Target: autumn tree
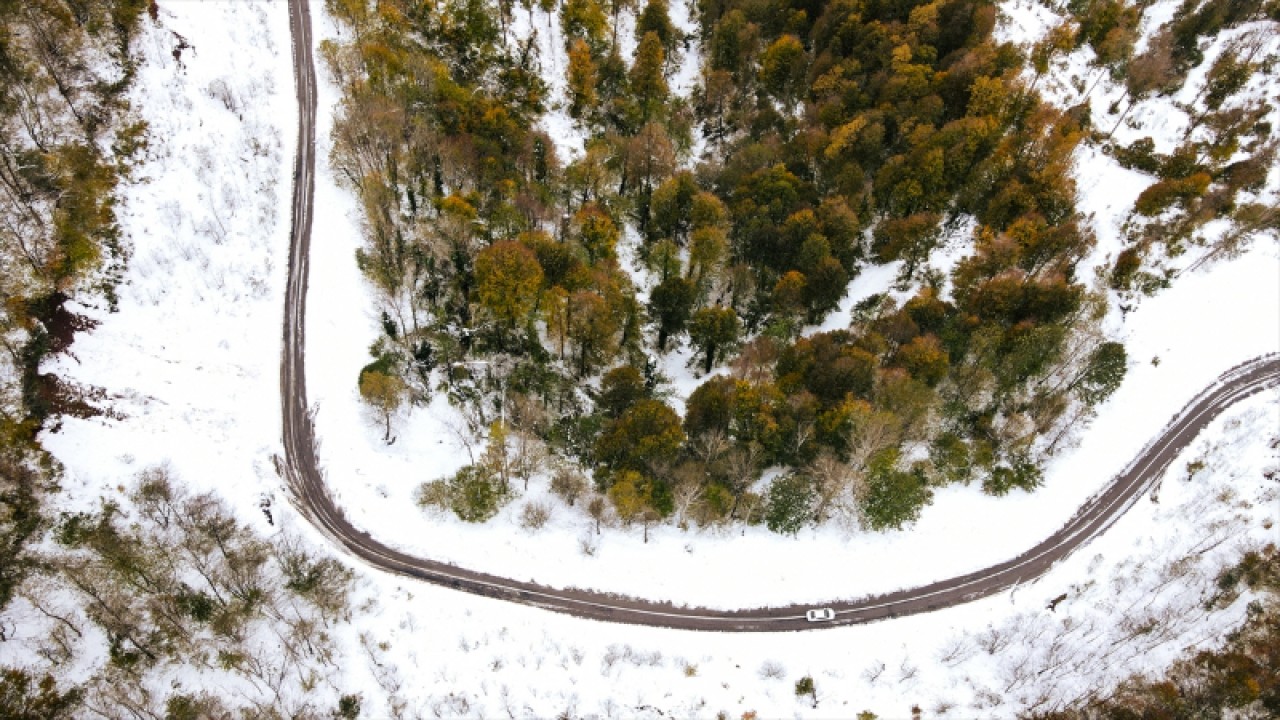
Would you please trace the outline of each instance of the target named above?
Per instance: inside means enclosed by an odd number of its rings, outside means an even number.
[[[647,484],[644,478],[637,472],[630,470],[623,470],[617,474],[608,491],[608,497],[612,501],[615,511],[624,524],[630,526],[633,521],[641,515],[648,502],[646,495]]]
[[[598,438],[595,448],[597,459],[607,467],[614,470],[630,469],[639,472],[650,472],[660,464],[674,460],[685,439],[679,416],[668,405],[657,399],[643,399],[634,403],[616,420],[610,423]]]
[[[800,39],[793,35],[783,35],[767,47],[761,55],[760,66],[760,86],[790,110],[803,92],[808,65],[806,51]]]
[[[567,0],[560,6],[560,18],[567,49],[571,51],[580,40],[588,45],[592,55],[597,55],[605,51],[606,45],[605,33],[607,20],[601,5],[595,0]]]
[[[650,33],[654,33],[668,56],[674,54],[681,35],[670,18],[668,0],[647,0],[637,18],[635,31],[637,41],[642,43],[645,36]]]
[[[602,208],[595,204],[586,204],[573,216],[579,240],[586,252],[589,262],[593,263],[614,258],[616,246],[620,236],[620,232],[611,216]]]
[[[384,442],[389,445],[394,441],[391,435],[391,419],[404,403],[407,389],[403,380],[393,373],[377,368],[367,368],[360,374],[359,389],[362,399],[378,413],[384,424]]]
[[[601,378],[601,388],[597,406],[608,418],[617,418],[635,404],[650,395],[641,372],[631,365],[623,365],[609,371]]]
[[[664,72],[665,54],[661,40],[655,32],[649,32],[644,35],[636,49],[635,59],[628,77],[632,98],[635,123],[639,127],[663,114],[669,91]]]
[[[634,215],[641,234],[647,234],[650,217],[650,201],[654,188],[671,175],[676,163],[676,151],[668,131],[657,122],[650,122],[641,127],[636,135],[626,140],[622,153],[623,167],[621,192],[629,193],[635,197]]]
[[[477,294],[483,307],[503,328],[503,337],[530,315],[537,301],[543,278],[543,273],[535,255],[527,246],[515,241],[502,241],[485,248],[477,254],[475,262]]]
[[[700,227],[692,232],[689,241],[689,260],[687,272],[689,278],[701,291],[711,281],[721,274],[729,249],[727,234],[719,227]]]
[[[702,308],[694,313],[689,323],[690,340],[703,358],[703,372],[710,373],[718,358],[723,358],[737,342],[741,332],[741,324],[736,313],[732,309],[721,306]]]
[[[566,92],[568,96],[570,117],[582,121],[590,120],[598,101],[596,89],[598,79],[596,66],[589,47],[585,40],[576,38],[569,50],[567,72],[568,76]]]
[[[592,290],[580,290],[567,297],[564,307],[566,318],[566,335],[576,346],[578,375],[585,375],[610,359],[616,350],[614,340],[620,329],[619,319],[610,307],[606,297]]]

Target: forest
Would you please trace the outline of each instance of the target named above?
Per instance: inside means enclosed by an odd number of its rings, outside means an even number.
[[[1128,360],[1123,346],[1098,332],[1107,296],[1075,272],[1094,240],[1075,207],[1072,153],[1095,129],[1084,107],[1061,110],[1040,101],[1028,64],[1116,31],[1123,18],[1088,26],[1092,4],[1030,59],[1020,48],[994,41],[995,6],[980,2],[701,2],[692,38],[674,26],[666,0],[634,6],[574,0],[555,7],[501,5],[492,14],[477,0],[439,5],[329,1],[349,40],[323,47],[328,69],[344,91],[331,160],[364,209],[365,239],[356,261],[377,292],[383,332],[358,380],[361,395],[383,416],[388,442],[393,414],[443,391],[466,409],[475,432],[490,432],[490,448],[460,474],[424,484],[421,501],[481,521],[514,495],[511,478],[547,470],[567,502],[599,492],[622,522],[762,523],[783,534],[834,518],[873,530],[903,527],[947,483],[978,483],[992,495],[1037,487],[1040,460],[1120,384]],[[532,40],[512,40],[517,12],[559,23],[567,56],[565,97],[553,97],[530,63],[537,61]],[[896,262],[901,302],[886,293],[859,302],[844,329],[815,333],[861,270]],[[707,375],[678,413],[653,356],[690,348],[692,371]],[[586,138],[584,153],[564,159],[537,120],[552,106],[565,108]],[[948,273],[929,263],[947,239],[973,247]],[[670,92],[675,66],[694,61],[701,72],[688,98]],[[491,428],[503,408],[509,427]]]
[[[697,2],[692,29],[678,27],[666,2],[325,0],[345,39],[322,46],[326,68],[343,91],[331,160],[363,210],[364,245],[354,259],[375,291],[382,332],[356,382],[390,443],[399,413],[447,395],[478,440],[470,463],[452,477],[423,479],[420,503],[482,523],[539,478],[599,526],[760,524],[785,535],[828,521],[872,532],[909,527],[940,486],[969,482],[994,495],[1035,490],[1042,464],[1119,385],[1133,359],[1098,327],[1110,304],[1170,285],[1169,258],[1207,244],[1206,260],[1234,254],[1260,232],[1280,230],[1276,208],[1258,199],[1277,150],[1265,103],[1236,96],[1252,75],[1274,71],[1248,36],[1208,63],[1199,41],[1259,18],[1280,22],[1276,0],[1189,0],[1140,52],[1134,46],[1144,4],[1076,0],[1057,6],[1070,18],[1030,49],[995,40],[996,4],[974,0],[924,2],[743,0]],[[115,215],[120,193],[147,152],[148,125],[127,97],[139,61],[134,41],[157,4],[144,0],[0,0],[0,572],[0,611],[18,604],[45,622],[31,663],[0,668],[0,717],[359,717],[362,697],[342,686],[339,625],[351,623],[353,572],[286,529],[263,539],[218,495],[191,492],[168,465],[145,467],[90,511],[56,514],[62,469],[39,441],[64,418],[111,414],[102,389],[78,385],[41,367],[94,324],[65,307],[70,299],[111,309],[130,254]],[[1280,712],[1276,549],[1251,549],[1217,577],[1209,609],[1248,599],[1244,623],[1219,646],[1187,654],[1158,677],[1138,676],[1078,708],[1042,717],[1148,717]],[[1153,179],[1130,213],[1125,249],[1095,278],[1078,271],[1094,242],[1076,204],[1074,156],[1088,144]],[[1124,91],[1115,124],[1042,101],[1037,89],[1061,56],[1086,47]],[[1158,152],[1150,138],[1119,145],[1111,137],[1136,102],[1175,91],[1197,67],[1207,74],[1190,129],[1173,152]],[[564,42],[566,94],[552,93],[527,30],[556,26]],[[895,287],[856,304],[835,330],[822,331],[860,273],[893,263]],[[582,154],[563,154],[543,119],[563,109],[587,139]],[[681,356],[701,384],[677,399],[659,361]],[[202,677],[192,690],[152,681],[177,667]],[[680,66],[699,68],[691,94],[672,90]],[[519,521],[532,529],[547,520],[547,509],[528,503]],[[795,693],[819,702],[813,676],[804,675]],[[338,706],[321,708],[310,695],[322,684]],[[380,648],[362,632],[363,652],[377,666]],[[42,671],[87,662],[73,678]],[[12,640],[11,616],[0,616],[0,643]]]

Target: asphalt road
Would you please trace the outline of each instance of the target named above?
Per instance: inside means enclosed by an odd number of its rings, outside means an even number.
[[[1033,548],[1001,564],[924,586],[876,596],[834,600],[820,605],[835,609],[835,620],[818,624],[806,622],[804,614],[813,604],[725,611],[683,606],[587,590],[554,588],[492,575],[406,554],[384,545],[350,523],[330,495],[317,462],[312,421],[309,414],[305,381],[305,316],[314,183],[315,80],[308,0],[289,0],[299,114],[288,282],[286,291],[281,378],[285,478],[296,506],[331,541],[362,561],[381,570],[470,593],[603,621],[694,630],[754,632],[808,630],[863,623],[936,610],[977,600],[1034,580],[1109,527],[1157,480],[1182,449],[1223,410],[1249,396],[1280,383],[1280,355],[1270,355],[1250,361],[1223,374],[1215,384],[1198,394],[1105,489],[1085,503],[1068,523]]]

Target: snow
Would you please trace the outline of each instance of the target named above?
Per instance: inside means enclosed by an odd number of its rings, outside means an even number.
[[[350,563],[362,577],[351,624],[333,629],[343,650],[342,687],[360,689],[368,717],[391,715],[397,697],[407,712],[426,714],[633,717],[759,712],[761,716],[847,717],[867,709],[889,717],[906,716],[915,702],[931,714],[1010,716],[1037,703],[1037,688],[1052,688],[1052,704],[1116,681],[1129,671],[1158,668],[1187,647],[1210,643],[1242,616],[1245,598],[1217,614],[1201,612],[1202,590],[1243,547],[1276,538],[1272,521],[1280,488],[1262,472],[1274,466],[1280,394],[1272,390],[1234,408],[1184,451],[1160,486],[1158,503],[1141,500],[1105,534],[1028,587],[960,607],[873,625],[794,634],[732,635],[645,629],[585,621],[412,582]],[[654,528],[646,545],[638,527],[592,538],[586,515],[557,503],[549,526],[533,533],[515,527],[522,502],[548,497],[543,479],[485,527],[421,512],[412,502],[415,487],[468,463],[468,446],[452,428],[458,418],[442,399],[395,422],[396,443],[388,448],[356,395],[356,377],[378,332],[370,291],[352,261],[360,236],[359,207],[322,160],[318,165],[308,318],[308,383],[329,487],[357,526],[406,551],[501,575],[723,608],[850,598],[952,576],[1014,556],[1061,524],[1139,450],[1187,400],[1226,368],[1280,346],[1280,250],[1267,242],[1178,278],[1171,288],[1108,320],[1108,331],[1124,339],[1132,362],[1125,382],[1071,446],[1052,459],[1040,490],[991,499],[974,487],[944,488],[910,530],[876,535],[826,526],[790,540],[757,528],[684,532],[670,525]],[[42,440],[67,468],[58,510],[91,510],[101,498],[115,498],[136,471],[167,459],[193,490],[215,490],[262,533],[300,529],[317,548],[329,546],[289,508],[271,459],[280,452],[278,364],[295,113],[285,5],[228,1],[163,4],[162,21],[194,44],[179,67],[171,60],[168,30],[147,30],[135,99],[153,127],[151,153],[119,209],[134,254],[117,313],[78,307],[102,322],[50,369],[107,389],[124,419],[68,420]],[[1094,261],[1115,250],[1126,209],[1141,188],[1138,178],[1086,149],[1079,164],[1100,179],[1081,183],[1082,209],[1093,216],[1101,240]],[[897,269],[865,269],[829,322],[841,327],[857,300],[889,288]],[[1174,632],[1109,650],[1142,612],[1161,613]],[[327,158],[336,88],[320,71],[317,157]],[[815,678],[819,707],[794,696],[794,682],[805,674]],[[317,43],[336,34],[318,4],[312,7]],[[219,80],[241,101],[234,113],[208,91]],[[277,527],[269,526],[257,505],[262,494],[274,498]],[[0,644],[0,664],[31,647],[26,640]],[[1185,465],[1200,457],[1210,466],[1187,482]],[[995,636],[1009,644],[993,655],[981,648]],[[1176,560],[1185,580],[1162,587]],[[1065,591],[1069,598],[1051,614],[1044,604]],[[1039,678],[1025,678],[1028,669],[1053,667]],[[1066,649],[1050,658],[1059,635]]]
[[[249,504],[250,495],[277,487],[269,458],[279,447],[278,363],[290,188],[287,175],[296,135],[287,17],[272,5],[231,2],[184,3],[162,13],[164,29],[148,29],[139,41],[148,61],[140,66],[132,101],[150,123],[147,157],[117,210],[132,252],[127,282],[119,288],[119,312],[109,313],[102,307],[71,308],[102,321],[98,330],[78,336],[70,354],[47,368],[107,389],[123,419],[64,420],[61,430],[43,436],[44,445],[67,464],[68,501],[77,509],[90,509],[123,477],[180,453],[191,467],[182,474],[195,486],[216,488]],[[178,64],[171,56],[176,31],[193,45]],[[253,52],[225,53],[229,47],[253,48]],[[216,95],[232,98],[232,109]]]
[[[528,11],[514,13],[511,31],[513,37],[523,42],[536,32],[536,46],[541,76],[548,86],[547,102],[548,112],[543,116],[542,125],[555,144],[562,160],[567,162],[584,154],[586,135],[579,123],[568,115],[567,84],[568,58],[557,10],[548,14],[535,9],[531,2]]]
[[[442,399],[399,420],[396,444],[387,447],[357,396],[355,379],[378,332],[369,290],[351,259],[360,240],[357,206],[327,167],[318,170],[316,235],[313,240],[312,285],[308,317],[309,390],[314,403],[322,458],[333,492],[355,524],[401,550],[463,566],[560,587],[577,586],[712,607],[729,608],[856,597],[916,585],[1000,562],[1067,521],[1077,506],[1125,464],[1193,394],[1229,366],[1280,347],[1275,333],[1249,332],[1250,328],[1280,328],[1280,303],[1257,302],[1257,288],[1277,289],[1275,248],[1262,245],[1238,259],[1188,277],[1131,313],[1117,328],[1135,360],[1125,385],[1101,410],[1078,448],[1060,456],[1047,468],[1045,487],[1033,493],[993,499],[974,487],[945,487],[913,528],[895,533],[861,533],[830,526],[803,531],[797,539],[782,538],[762,528],[686,531],[665,524],[650,530],[647,544],[640,529],[611,530],[596,540],[591,555],[580,549],[592,523],[582,512],[548,499],[545,478],[535,479],[529,494],[512,503],[489,525],[473,526],[448,515],[427,515],[413,503],[418,484],[448,475],[472,459],[455,415]],[[852,291],[827,322],[847,325],[848,307],[870,293],[883,291],[897,269],[892,265],[868,269],[852,282]],[[1114,217],[1125,204],[1123,168],[1112,166],[1114,180],[1094,185],[1099,194],[1085,193],[1085,207],[1100,217]],[[662,370],[674,383],[676,405],[700,382],[687,368],[690,351],[685,348],[663,357]],[[533,535],[513,528],[526,500],[547,500],[557,508],[548,526]],[[322,76],[319,99],[323,108],[337,102],[336,89]],[[956,552],[937,552],[957,536],[967,540]],[[328,138],[330,116],[322,112],[317,137]],[[316,37],[334,37],[334,29],[322,21]],[[752,558],[753,574],[740,573],[741,558]],[[661,567],[661,573],[636,573],[636,567]],[[1256,307],[1249,316],[1232,311],[1240,307]],[[832,579],[832,565],[847,571]],[[1159,368],[1147,361],[1159,354]]]

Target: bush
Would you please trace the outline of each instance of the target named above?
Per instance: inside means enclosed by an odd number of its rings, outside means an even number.
[[[759,671],[760,679],[782,679],[785,675],[785,669],[781,664],[776,661],[770,660],[766,660],[762,665]]]
[[[500,480],[492,470],[482,466],[472,465],[463,468],[446,482],[448,507],[463,521],[476,523],[483,522],[493,517],[506,499],[506,494]],[[424,493],[420,492],[419,504],[424,504],[422,498]],[[425,488],[436,483],[428,483]],[[431,492],[438,493],[439,489]]]
[[[556,468],[550,483],[551,492],[562,499],[566,504],[572,507],[578,498],[582,497],[589,489],[588,484],[582,473],[575,468],[566,465]]]
[[[1200,172],[1181,179],[1162,180],[1145,189],[1139,196],[1135,203],[1135,211],[1144,216],[1155,216],[1177,203],[1184,203],[1189,200],[1203,196],[1212,180],[1207,173]]]
[[[339,700],[337,715],[345,720],[355,720],[359,716],[361,708],[361,698],[359,695],[351,694],[342,696]]]
[[[450,509],[452,505],[450,489],[448,480],[436,480],[422,483],[415,494],[415,503],[425,509],[436,509],[443,510]]]
[[[1112,153],[1121,166],[1126,168],[1156,174],[1161,170],[1162,162],[1160,157],[1155,151],[1154,140],[1150,137],[1144,137],[1127,146],[1117,146],[1113,148]]]
[[[813,519],[813,508],[815,493],[812,480],[806,476],[798,474],[792,474],[778,478],[770,485],[765,520],[767,527],[774,532],[794,535],[809,521]]]
[[[1110,287],[1117,290],[1128,289],[1135,274],[1141,266],[1141,255],[1137,248],[1132,247],[1124,250],[1119,254],[1112,269],[1109,280]]]
[[[796,681],[796,697],[813,696],[817,693],[817,689],[814,688],[812,675],[807,675]]]
[[[890,448],[877,454],[871,461],[866,495],[861,505],[867,526],[873,530],[899,529],[918,518],[922,508],[932,499],[932,493],[918,467],[908,472],[897,470],[896,465],[899,454],[897,448]]]
[[[542,528],[550,518],[551,510],[549,506],[544,503],[538,502],[528,502],[522,508],[519,521],[520,526],[524,529],[529,530],[536,530]]]
[[[998,466],[993,468],[987,478],[983,480],[982,486],[984,491],[992,495],[1001,496],[1016,488],[1030,492],[1042,483],[1042,472],[1033,464],[1023,460],[1017,460],[1010,466]]]

